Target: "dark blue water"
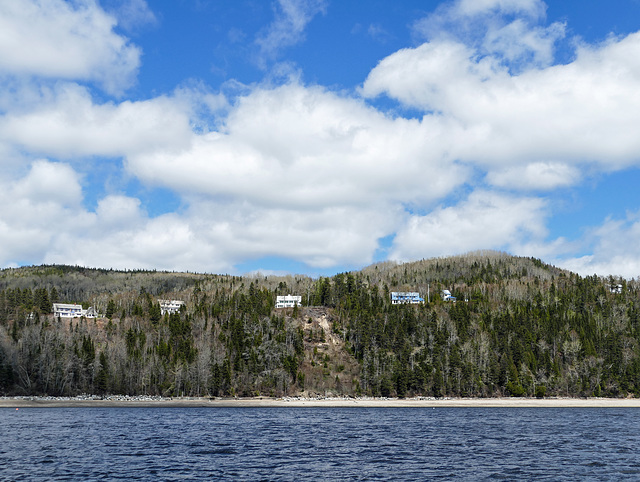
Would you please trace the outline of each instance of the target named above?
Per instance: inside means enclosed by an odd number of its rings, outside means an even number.
[[[640,480],[640,413],[637,409],[453,408],[24,408],[0,410],[0,480],[216,480],[491,480]]]

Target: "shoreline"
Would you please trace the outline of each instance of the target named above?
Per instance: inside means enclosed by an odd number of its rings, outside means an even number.
[[[105,396],[51,397],[17,396],[15,397],[0,397],[0,408],[28,408],[67,407],[120,407],[165,408],[174,407],[189,408],[228,408],[232,407],[247,408],[323,407],[327,408],[350,407],[375,408],[401,408],[474,407],[519,408],[640,408],[640,398],[467,398],[447,398],[439,399],[423,397],[399,399],[395,398],[313,398],[291,397],[272,398],[268,397],[240,398],[176,397],[172,398],[144,396]]]

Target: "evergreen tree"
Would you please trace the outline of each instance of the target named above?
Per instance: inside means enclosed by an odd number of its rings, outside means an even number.
[[[105,315],[110,321],[112,319],[114,314],[116,310],[116,306],[114,300],[110,299],[108,303]]]

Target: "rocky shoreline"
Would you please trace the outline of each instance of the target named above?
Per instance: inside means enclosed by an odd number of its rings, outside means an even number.
[[[134,396],[122,395],[89,395],[85,394],[73,397],[27,396],[0,397],[0,408],[47,407],[217,407],[414,407],[559,407],[605,407],[640,408],[640,399],[632,398],[617,399],[607,398],[546,398],[542,399],[532,398],[443,398],[439,399],[428,397],[402,398],[344,397],[291,397],[272,398],[268,397],[240,398],[178,397],[167,397],[143,395]]]

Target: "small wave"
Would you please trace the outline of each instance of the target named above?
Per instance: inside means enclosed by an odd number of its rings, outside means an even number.
[[[196,455],[230,455],[238,453],[238,451],[232,448],[219,448],[217,449],[206,449],[193,451],[189,452]]]

